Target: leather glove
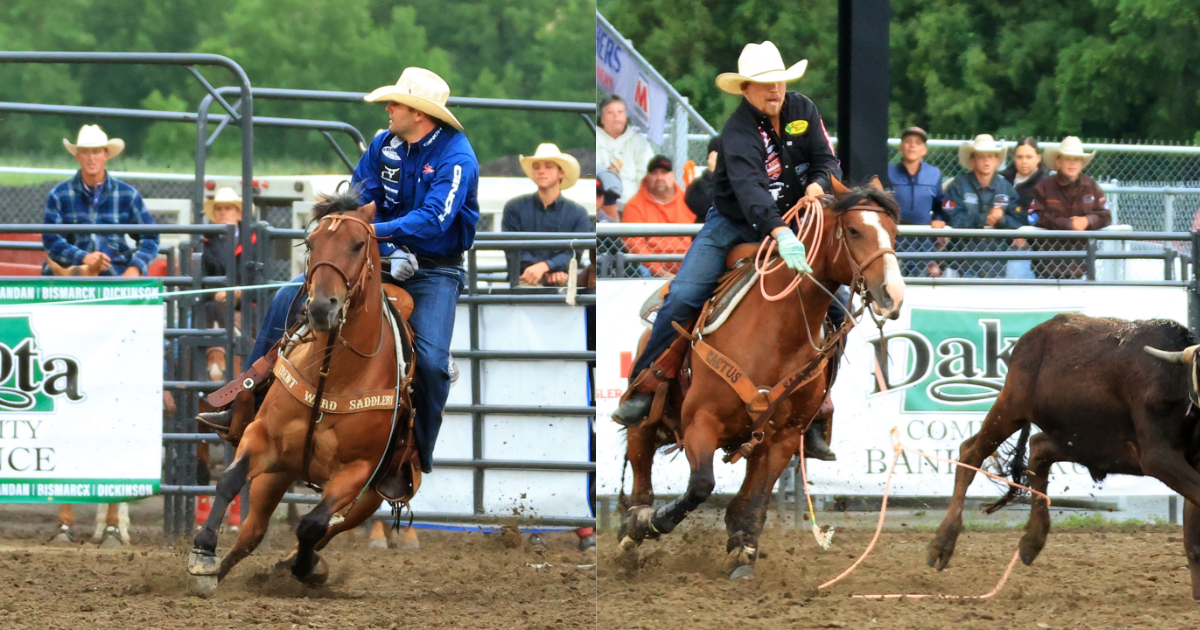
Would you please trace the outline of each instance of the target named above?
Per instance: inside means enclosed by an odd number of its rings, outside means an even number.
[[[410,253],[398,248],[388,257],[391,264],[390,274],[398,281],[403,281],[413,276],[418,268],[418,263],[415,254]]]
[[[804,244],[800,242],[794,233],[789,228],[780,231],[776,237],[779,253],[788,267],[799,274],[812,273],[812,268],[806,263],[806,250]]]

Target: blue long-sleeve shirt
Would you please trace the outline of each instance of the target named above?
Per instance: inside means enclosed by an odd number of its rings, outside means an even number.
[[[356,167],[351,183],[358,192],[362,204],[376,202],[375,230],[380,239],[381,253],[386,256],[400,246],[405,246],[415,254],[432,257],[460,255],[472,246],[479,216],[478,191],[479,165],[472,147],[463,133],[447,125],[440,125],[423,138],[411,144],[385,130],[376,135]]]
[[[940,219],[943,194],[941,187],[941,174],[939,169],[922,161],[915,176],[911,175],[902,163],[893,164],[888,167],[888,175],[893,193],[901,211],[901,224],[929,226],[932,219]]]
[[[124,224],[133,225],[155,225],[155,221],[146,208],[141,195],[130,185],[107,174],[103,182],[91,190],[85,188],[78,171],[73,178],[56,186],[49,194],[44,212],[44,223],[56,225],[85,224],[108,225]],[[43,243],[49,259],[64,267],[79,265],[86,254],[96,251],[105,252],[109,257],[113,267],[103,275],[118,275],[129,266],[137,267],[145,276],[149,264],[157,257],[160,237],[156,234],[129,235],[139,244],[136,250],[129,245],[124,234],[98,234],[74,233],[70,234],[43,234]]]
[[[1019,198],[1014,186],[998,174],[994,175],[989,186],[985,187],[981,185],[973,172],[967,172],[955,178],[945,191],[945,200],[943,204],[943,212],[950,227],[961,229],[979,229],[985,227],[987,215],[996,204],[1003,208],[1003,216],[993,227],[997,229],[1016,229],[1025,224],[1017,212]]]

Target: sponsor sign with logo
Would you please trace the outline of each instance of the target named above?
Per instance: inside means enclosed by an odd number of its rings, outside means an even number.
[[[893,454],[888,433],[895,426],[906,445],[940,457],[957,459],[960,443],[977,432],[1005,382],[1014,345],[1025,332],[1060,313],[1072,312],[1134,320],[1158,318],[1187,322],[1186,291],[1180,288],[1154,287],[909,286],[901,318],[886,324],[888,366],[877,375],[874,362],[881,344],[878,331],[868,320],[851,332],[833,395],[835,410],[832,447],[838,456],[838,462],[809,461],[807,471],[814,495],[881,495]],[[598,289],[598,326],[597,389],[598,439],[598,493],[618,494],[625,447],[624,434],[608,419],[623,394],[639,336],[646,330],[636,312],[649,294],[661,287],[662,280],[600,281]],[[1114,475],[1097,484],[1084,467],[1068,463],[1054,464],[1050,487],[1051,496],[1081,497],[1174,494],[1160,482],[1149,478]],[[899,458],[891,492],[895,496],[951,496],[956,468],[948,463],[907,453]],[[688,477],[687,459],[658,455],[654,472],[655,493],[661,498],[685,491]],[[717,493],[736,493],[744,475],[744,463],[724,464],[716,460]],[[994,498],[1006,489],[978,475],[968,494]]]
[[[120,284],[31,280],[0,283],[0,502],[118,502],[155,494],[160,485],[162,441],[163,321],[160,282],[151,280]]]
[[[664,128],[668,104],[668,92],[660,83],[644,73],[619,34],[610,31],[598,22],[596,33],[596,58],[597,86],[607,94],[620,96],[626,102],[628,117],[632,123],[646,132],[653,142],[660,145],[664,142]]]

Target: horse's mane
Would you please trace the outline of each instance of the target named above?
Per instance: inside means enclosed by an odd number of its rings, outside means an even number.
[[[888,216],[898,223],[900,219],[899,207],[897,202],[892,194],[886,190],[869,187],[856,187],[851,189],[840,199],[835,203],[833,210],[836,214],[848,211],[855,206],[872,204],[877,205],[884,209]]]
[[[312,208],[312,220],[317,221],[330,214],[341,214],[356,211],[361,205],[359,198],[353,191],[322,195]]]

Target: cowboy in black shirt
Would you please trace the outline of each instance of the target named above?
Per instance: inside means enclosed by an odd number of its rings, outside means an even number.
[[[739,72],[719,75],[716,84],[726,92],[743,95],[743,100],[722,131],[714,182],[714,206],[690,247],[657,315],[649,341],[631,369],[631,385],[613,419],[624,426],[636,426],[649,414],[653,393],[661,382],[673,378],[685,351],[671,323],[687,324],[711,296],[725,270],[725,255],[733,246],[775,236],[782,259],[797,273],[809,272],[803,246],[781,217],[792,207],[820,207],[817,198],[831,188],[830,178],[842,175],[816,106],[799,92],[786,92],[786,83],[802,77],[807,61],[786,68],[778,51],[771,42],[747,45],[739,58]]]

